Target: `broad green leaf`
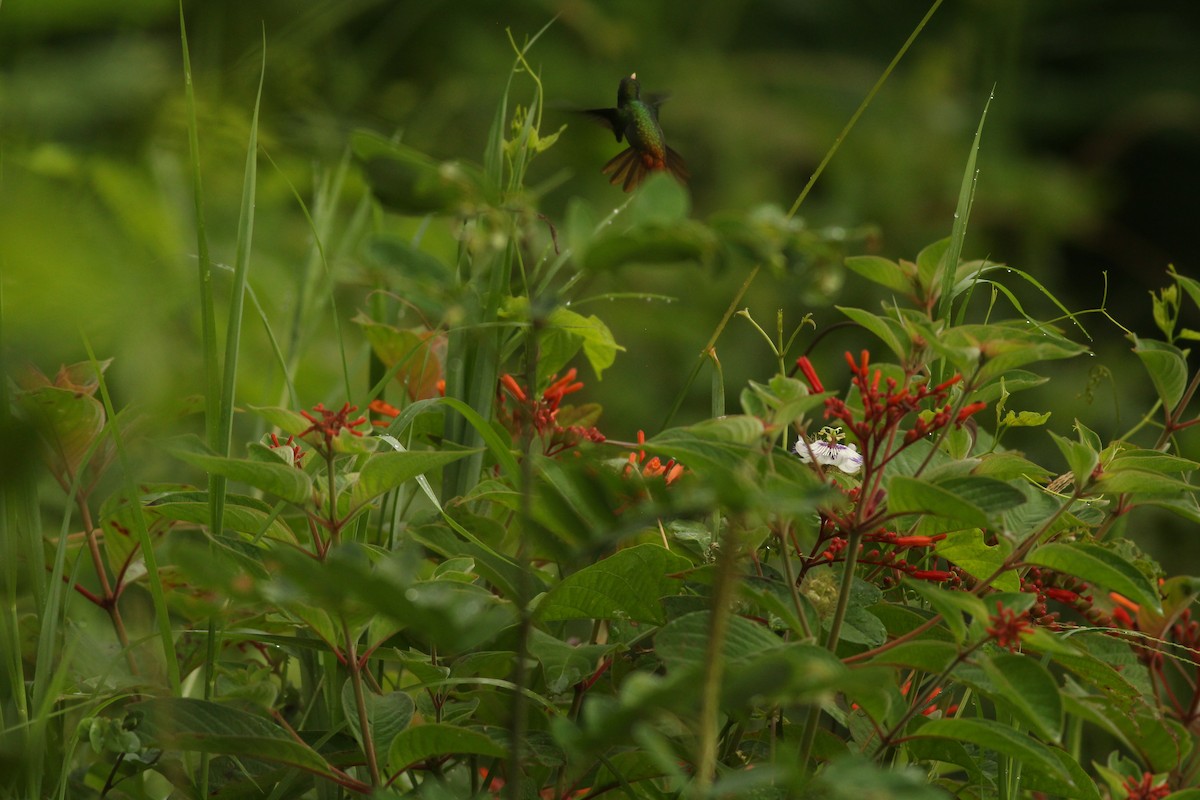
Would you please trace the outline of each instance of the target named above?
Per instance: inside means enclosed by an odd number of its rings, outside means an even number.
[[[1010,705],[1041,739],[1059,743],[1061,738],[1063,721],[1063,708],[1058,686],[1046,668],[1031,657],[1007,653],[999,653],[981,662],[998,694]]]
[[[987,608],[981,599],[967,592],[959,591],[952,591],[921,581],[906,579],[904,583],[905,587],[914,591],[926,600],[935,611],[942,615],[958,643],[966,639],[967,625],[963,618],[964,614],[975,620],[985,620],[990,616]]]
[[[687,190],[676,180],[663,172],[653,174],[639,186],[624,214],[633,225],[665,225],[675,223],[686,219],[690,209],[690,196]]]
[[[392,739],[409,725],[414,715],[415,705],[411,697],[403,692],[390,692],[382,695],[374,693],[367,686],[363,686],[363,698],[368,723],[376,753],[387,753]],[[341,692],[342,709],[351,731],[360,747],[364,747],[357,702],[351,680],[347,679],[343,684]]]
[[[228,530],[256,536],[262,534],[268,537],[291,542],[296,540],[292,530],[272,509],[268,504],[254,497],[230,493],[226,495],[223,523]],[[178,491],[161,495],[147,504],[147,509],[162,518],[176,521],[209,524],[211,507],[206,492]]]
[[[890,260],[877,256],[848,256],[844,261],[846,267],[864,277],[883,286],[908,295],[914,293],[915,288],[910,276],[905,270],[902,265]]]
[[[598,380],[606,369],[614,363],[618,351],[625,350],[616,341],[607,325],[596,315],[584,316],[567,308],[559,307],[550,313],[539,342],[542,356],[539,360],[539,378],[544,379],[560,371],[581,347]]]
[[[1049,431],[1050,436],[1066,460],[1077,487],[1088,486],[1095,468],[1099,463],[1099,455],[1094,449],[1082,442],[1072,440]]]
[[[1002,481],[977,475],[971,475],[938,480],[937,485],[983,511],[990,516],[995,516],[1026,502],[1026,496],[1017,488]]]
[[[1076,800],[1103,800],[1093,778],[1086,772],[1081,764],[1067,751],[1057,748],[1051,748],[1050,753],[1056,757],[1068,776],[1069,782],[1035,771],[1022,772],[1021,782],[1023,789],[1052,796],[1059,796]]]
[[[433,756],[453,754],[471,754],[498,758],[506,755],[506,749],[485,734],[471,729],[450,725],[432,723],[409,728],[393,738],[387,757],[388,768],[393,773],[401,771]]]
[[[1096,492],[1110,494],[1137,493],[1139,501],[1142,495],[1161,496],[1180,496],[1200,489],[1184,481],[1166,475],[1159,471],[1126,468],[1115,471],[1104,470],[1094,486]]]
[[[1086,347],[1074,343],[1048,328],[1014,323],[957,326],[944,332],[942,345],[954,347],[973,347],[979,351],[982,361],[976,380],[983,382],[1002,376],[1013,370],[1036,362],[1074,357],[1088,351]]]
[[[547,691],[551,694],[560,694],[595,673],[601,657],[612,649],[609,645],[572,645],[533,627],[529,642],[529,652],[541,664],[546,683]]]
[[[1043,653],[1072,673],[1086,685],[1101,692],[1116,706],[1127,712],[1141,700],[1141,693],[1123,674],[1092,654],[1078,647],[1073,641],[1062,639],[1039,627],[1028,632],[1022,639],[1023,651]]]
[[[1161,605],[1157,590],[1149,579],[1135,567],[1116,553],[1099,545],[1085,542],[1054,542],[1037,548],[1026,557],[1028,563],[1047,567],[1117,592],[1137,604],[1161,613]]]
[[[930,243],[920,250],[916,258],[917,274],[923,297],[935,297],[941,293],[941,286],[934,286],[934,278],[945,269],[945,265],[952,243],[951,236]],[[951,271],[956,270],[958,266],[955,262],[951,267]],[[953,254],[957,262],[958,254]]]
[[[812,785],[812,792],[802,796],[824,800],[944,800],[948,796],[944,790],[931,784],[926,771],[913,767],[881,766],[857,754],[840,757],[822,771]],[[756,795],[744,794],[737,797],[781,797],[784,795]]]
[[[715,252],[718,244],[715,235],[707,226],[693,220],[683,220],[670,224],[645,224],[617,233],[607,234],[594,240],[586,252],[584,265],[587,270],[610,270],[626,264],[678,264],[688,262],[705,263]]]
[[[921,726],[914,735],[920,738],[942,738],[971,743],[1013,759],[1027,768],[1038,770],[1071,786],[1071,778],[1049,747],[1014,728],[989,719],[968,719],[935,719]]]
[[[50,447],[56,465],[60,464],[74,473],[81,467],[89,449],[104,428],[105,414],[102,403],[93,396],[57,386],[42,386],[16,395],[28,418]]]
[[[367,502],[427,472],[440,469],[446,465],[478,451],[430,450],[384,450],[372,454],[363,466],[352,491],[352,501],[356,506]]]
[[[922,480],[896,475],[888,483],[888,510],[892,513],[923,513],[962,523],[966,526],[981,528],[988,526],[988,515],[976,504],[946,488]]]
[[[169,449],[172,455],[208,473],[222,476],[255,487],[275,496],[296,504],[304,504],[311,501],[313,493],[312,481],[303,470],[281,463],[272,463],[229,458],[209,454],[195,449],[198,440],[188,437]]]
[[[1124,449],[1119,451],[1114,459],[1105,465],[1105,472],[1111,473],[1127,469],[1143,470],[1161,473],[1188,472],[1200,469],[1200,462],[1166,453],[1161,451],[1145,449]]]
[[[1052,473],[1016,452],[1009,451],[989,453],[981,458],[979,462],[972,470],[973,474],[1005,481],[1020,479],[1032,482],[1042,482],[1052,477]]]
[[[856,323],[882,340],[896,356],[900,360],[906,360],[910,349],[911,337],[901,324],[893,319],[872,314],[863,310],[854,308],[837,306],[837,309]]]
[[[574,619],[628,619],[656,624],[666,622],[659,598],[676,592],[680,580],[671,575],[690,568],[692,563],[656,544],[643,544],[622,550],[565,578],[542,598],[535,612],[537,618],[544,621]]]
[[[977,579],[983,580],[989,577],[1000,568],[1011,551],[1011,546],[1003,539],[997,545],[990,546],[985,543],[983,532],[980,528],[947,533],[946,538],[936,543],[935,552],[963,569]],[[1010,570],[997,578],[992,585],[1003,591],[1020,591],[1020,581],[1016,571]]]
[[[187,698],[160,698],[139,702],[129,707],[129,713],[140,719],[136,731],[144,742],[158,748],[255,757],[291,765],[327,777],[336,774],[323,757],[309,746],[295,739],[281,728],[265,718],[228,706],[204,700]]]
[[[312,423],[298,412],[286,408],[249,405],[249,410],[286,434],[296,436],[311,427]]]
[[[476,166],[454,161],[439,163],[413,148],[371,132],[359,130],[352,135],[352,151],[363,164],[363,171],[374,193],[382,203],[402,213],[413,215],[433,213],[455,213],[463,204],[476,202],[483,191],[481,170]]]
[[[1040,413],[1028,411],[1015,412],[1010,410],[999,424],[1005,427],[1039,427],[1045,425],[1049,420],[1051,416],[1051,412]]]
[[[1149,376],[1158,396],[1163,402],[1166,409],[1173,412],[1180,401],[1188,381],[1188,370],[1186,358],[1180,349],[1164,342],[1131,336],[1134,346],[1133,351],[1140,359]]]
[[[538,572],[525,572],[526,577],[522,578],[523,568],[508,557],[500,554],[481,538],[468,531],[468,528],[479,533],[490,525],[499,528],[493,521],[469,516],[464,514],[460,527],[467,536],[459,536],[442,524],[430,524],[410,529],[409,534],[413,539],[431,550],[448,558],[466,557],[474,560],[478,574],[496,587],[505,598],[512,599],[516,596],[516,587],[523,579],[531,579],[535,582],[534,591],[541,591],[546,587]]]
[[[674,619],[662,628],[655,637],[655,649],[669,671],[683,669],[705,663],[711,656],[708,646],[712,612],[698,611]],[[786,646],[786,642],[766,627],[736,615],[730,617],[722,651],[724,659],[731,665],[747,662],[763,651]]]
[[[870,663],[877,665],[892,665],[912,668],[935,674],[941,672],[957,658],[959,650],[956,646],[948,642],[932,640],[909,640],[888,648],[871,659]]]
[[[1015,369],[993,378],[990,382],[976,390],[971,396],[972,400],[982,401],[991,404],[1003,397],[1007,397],[1020,391],[1038,386],[1047,382],[1049,378],[1027,370]]]

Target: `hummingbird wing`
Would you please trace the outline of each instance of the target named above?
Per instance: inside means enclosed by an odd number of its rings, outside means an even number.
[[[594,120],[608,128],[613,132],[618,142],[622,141],[623,137],[623,126],[620,119],[618,109],[614,108],[603,108],[599,109],[585,109],[580,112],[589,116]]]

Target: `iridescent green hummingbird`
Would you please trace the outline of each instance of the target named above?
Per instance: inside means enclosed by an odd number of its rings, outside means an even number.
[[[689,176],[685,162],[677,152],[667,145],[658,118],[658,108],[666,96],[649,94],[645,100],[641,96],[641,87],[634,73],[620,81],[616,108],[590,109],[584,111],[612,129],[618,142],[625,138],[630,146],[609,161],[602,169],[603,174],[611,174],[610,181],[613,185],[623,182],[623,190],[628,192],[641,183],[651,171],[667,170],[681,182],[686,182]]]

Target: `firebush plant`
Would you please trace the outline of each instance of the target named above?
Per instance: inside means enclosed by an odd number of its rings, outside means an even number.
[[[1158,400],[1129,434],[1105,441],[1082,422],[1045,433],[1062,457],[1042,465],[1000,442],[1010,428],[1046,425],[1046,415],[1012,410],[1019,392],[1050,380],[1034,369],[1088,352],[1078,316],[1039,322],[1017,304],[1011,281],[1045,292],[1027,273],[960,257],[962,229],[907,260],[850,256],[843,268],[887,290],[879,310],[837,309],[874,343],[833,359],[824,332],[766,335],[780,370],[737,389],[738,409],[724,413],[725,387],[714,382],[714,418],[612,442],[579,371],[616,369],[621,348],[604,322],[569,305],[581,275],[631,264],[684,263],[691,269],[829,269],[848,242],[771,208],[699,221],[688,216],[686,189],[655,177],[608,217],[575,200],[561,221],[539,215],[525,168],[559,136],[541,133],[541,87],[526,61],[521,47],[481,165],[438,161],[388,139],[360,132],[352,143],[376,213],[359,252],[380,282],[354,322],[373,359],[368,382],[351,374],[321,402],[238,407],[233,388],[252,225],[244,223],[221,374],[212,298],[202,298],[208,377],[204,436],[171,436],[156,445],[174,460],[165,475],[144,475],[132,455],[148,430],[136,409],[115,410],[96,357],[47,375],[33,368],[9,376],[2,399],[8,429],[27,431],[57,487],[61,519],[50,520],[31,474],[6,485],[2,788],[7,797],[788,798],[1200,798],[1200,623],[1192,617],[1198,579],[1168,573],[1124,536],[1125,520],[1151,506],[1200,524],[1192,461],[1179,455],[1178,434],[1197,421],[1182,313],[1200,307],[1200,283],[1171,271],[1153,303],[1156,338],[1127,334]],[[456,231],[460,253],[448,264],[400,233],[396,220],[416,216]],[[252,137],[242,221],[252,223],[255,163]],[[509,108],[513,79],[533,81],[529,105]],[[721,327],[704,355],[715,367]]]

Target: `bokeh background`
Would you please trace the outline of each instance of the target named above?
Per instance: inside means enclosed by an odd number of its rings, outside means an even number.
[[[598,170],[619,149],[610,134],[570,111],[613,104],[618,79],[635,70],[648,90],[672,93],[661,114],[668,139],[690,162],[693,216],[790,206],[852,113],[928,8],[926,2],[781,0],[508,0],[421,0],[199,0],[184,2],[198,102],[208,229],[216,261],[232,264],[247,135],[266,41],[257,214],[250,280],[271,320],[289,319],[313,238],[293,191],[308,201],[345,156],[350,133],[361,126],[399,138],[436,158],[479,160],[513,57],[506,29],[520,42],[558,15],[531,53],[546,91],[545,131],[568,125],[558,144],[535,162],[529,182],[543,189],[542,211],[559,223],[572,196],[606,209],[625,200]],[[1199,278],[1195,186],[1200,175],[1200,6],[1187,0],[1132,4],[1123,0],[953,0],[940,9],[859,122],[799,212],[810,228],[848,232],[847,250],[912,259],[920,248],[948,234],[970,143],[988,96],[994,91],[979,158],[979,183],[964,255],[1005,262],[1029,272],[1075,312],[1105,308],[1120,324],[1154,337],[1148,293],[1166,284],[1167,264]],[[170,403],[200,390],[195,252],[177,2],[173,0],[5,0],[0,7],[0,279],[3,347],[12,364],[27,359],[47,370],[85,357],[81,333],[114,362],[110,375],[119,402]],[[656,428],[746,272],[684,266],[626,270],[597,279],[591,291],[652,291],[677,298],[670,306],[611,302],[600,312],[627,350],[599,382],[584,370],[588,396],[607,408],[602,428],[618,439]],[[1083,317],[1097,357],[1053,367],[1054,382],[1013,400],[1017,409],[1052,410],[1059,432],[1075,417],[1107,437],[1133,427],[1153,394],[1118,327],[1095,313]],[[877,308],[885,293],[839,270],[813,268],[761,276],[742,303],[769,331],[781,309],[789,331],[808,312],[822,327],[840,319],[833,303]],[[745,379],[769,377],[774,362],[756,331],[736,319],[718,345],[733,408]],[[348,222],[325,243],[341,282],[339,305],[347,316],[366,304],[366,286],[356,284],[362,254]],[[337,347],[315,335],[297,380],[305,402],[336,401]],[[255,365],[270,364],[267,339],[248,322],[244,400],[276,401],[277,387]],[[1150,515],[1144,543],[1158,554],[1177,553],[1189,526]],[[840,350],[877,345],[854,332],[833,334],[820,351],[821,370],[838,386]],[[1016,431],[1012,441],[1057,464],[1044,432]],[[680,423],[708,413],[707,379],[693,389]],[[1058,313],[1034,291],[1019,290],[1031,313],[1048,319]],[[347,221],[363,184],[352,172],[342,202]],[[532,91],[518,83],[515,100]]]

